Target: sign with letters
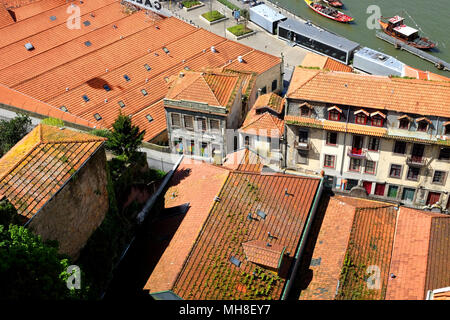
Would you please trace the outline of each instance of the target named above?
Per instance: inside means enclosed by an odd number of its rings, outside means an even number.
[[[160,2],[157,0],[123,0],[125,1],[132,4],[148,10],[151,10],[155,12],[159,13],[162,7]]]

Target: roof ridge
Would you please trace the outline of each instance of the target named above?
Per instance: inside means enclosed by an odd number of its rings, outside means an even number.
[[[209,89],[213,95],[215,99],[216,100],[218,105],[221,105],[218,99],[216,94],[207,80],[206,81],[205,74],[204,75],[202,72],[201,77],[206,84]],[[218,76],[220,75],[213,72],[207,74],[214,76]],[[230,76],[231,78],[231,75],[227,75],[225,76]],[[234,75],[233,77],[235,77]]]

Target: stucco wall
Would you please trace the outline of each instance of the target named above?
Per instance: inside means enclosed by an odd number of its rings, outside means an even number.
[[[34,232],[42,236],[44,240],[50,239],[59,241],[60,248],[59,252],[67,254],[76,260],[80,251],[96,228],[100,225],[104,218],[109,206],[107,190],[106,159],[104,148],[102,146],[69,181],[42,209],[30,222],[28,226]]]

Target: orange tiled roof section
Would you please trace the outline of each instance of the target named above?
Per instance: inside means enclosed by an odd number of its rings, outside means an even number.
[[[271,244],[286,247],[285,253],[291,258],[294,256],[309,214],[320,180],[312,178],[280,174],[266,175],[234,171],[229,174],[228,178],[218,196],[220,201],[215,203],[182,270],[176,280],[173,292],[184,299],[265,299],[269,298],[280,299],[286,280],[266,270],[247,260],[242,247],[242,243],[254,240],[268,241],[268,232],[277,237],[270,240]],[[254,271],[261,276],[255,277],[253,284],[261,294],[252,293],[249,285],[245,279],[251,276]],[[259,221],[247,218],[249,211],[255,216],[256,210],[260,210],[266,213],[265,219],[257,218]],[[239,268],[230,262],[230,257],[234,257],[241,262]],[[267,277],[272,278],[271,288],[267,289]],[[263,272],[266,278],[261,279]],[[290,195],[285,194],[287,188]]]
[[[418,79],[424,80],[443,81],[450,81],[450,78],[440,75],[428,71],[424,71],[417,69],[413,68],[409,66],[405,66],[404,68],[404,72],[405,72],[404,76],[409,77],[414,77]]]
[[[239,76],[228,73],[206,72],[200,72],[189,71],[185,72],[181,72],[177,78],[172,82],[167,94],[166,98],[173,100],[183,100],[199,102],[204,102],[211,106],[217,106],[228,107],[232,104],[234,96],[233,95],[241,84],[241,80]]]
[[[342,72],[329,72],[321,70],[313,70],[296,67],[294,71],[293,79],[287,94],[288,98],[354,106],[388,110],[425,115],[433,115],[445,117],[450,117],[450,82],[443,82],[416,80],[357,74]]]
[[[313,272],[313,278],[307,288],[301,292],[299,299],[304,300],[330,300],[334,299],[347,252],[351,235],[358,232],[354,225],[356,212],[363,208],[369,210],[373,213],[377,208],[384,207],[389,204],[381,202],[361,199],[343,196],[335,196],[330,198],[314,249],[310,266],[309,267]],[[367,211],[366,214],[371,214]]]
[[[75,173],[82,167],[89,157],[97,151],[106,139],[67,129],[61,129],[56,127],[39,124],[0,159],[0,193],[4,194],[21,215],[28,219],[32,218]]]
[[[7,8],[16,8],[28,5],[34,3],[39,2],[44,0],[1,0],[0,3],[1,3]]]
[[[263,136],[270,137],[281,137],[284,132],[284,121],[278,117],[274,116],[274,115],[267,111],[261,114],[256,113],[256,110],[253,108],[247,115],[242,126],[239,130],[241,132],[253,135]]]
[[[247,148],[243,148],[243,149],[236,151],[232,153],[228,154],[223,164],[223,167],[233,170],[243,171],[248,172],[255,172],[260,173],[266,161],[266,160],[256,153],[252,151]]]
[[[243,249],[246,259],[251,262],[266,267],[273,269],[278,269],[281,264],[281,262],[284,253],[285,247],[278,244],[267,246],[271,243],[268,241],[256,240],[252,240],[242,244]]]
[[[352,72],[352,68],[342,63],[330,58],[326,56],[319,55],[311,52],[308,52],[305,56],[300,66],[307,67],[319,67],[317,68],[333,71]]]
[[[67,122],[88,127],[100,126],[99,125],[63,111],[48,104],[21,93],[13,89],[4,86],[0,84],[0,103],[22,109],[31,112],[39,114],[43,116],[57,118]]]
[[[5,7],[0,3],[0,29],[5,26],[7,26],[14,23],[14,21],[11,15]]]
[[[279,114],[283,113],[284,103],[285,99],[284,99],[275,93],[271,92],[271,93],[264,94],[259,96],[255,102],[253,108],[258,109],[268,108]]]
[[[194,245],[198,234],[202,228],[214,203],[214,198],[220,191],[229,173],[228,169],[223,168],[198,161],[184,158],[176,171],[164,196],[164,207],[169,208],[189,203],[189,208],[182,222],[148,280],[144,288],[152,292],[156,292],[170,290],[174,285],[177,278],[181,271],[186,258]]]

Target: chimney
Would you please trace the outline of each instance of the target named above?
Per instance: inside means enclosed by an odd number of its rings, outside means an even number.
[[[238,56],[237,58],[239,62],[239,63],[243,63],[243,60],[242,56]]]
[[[214,46],[211,46],[211,52],[216,53],[217,52]]]

